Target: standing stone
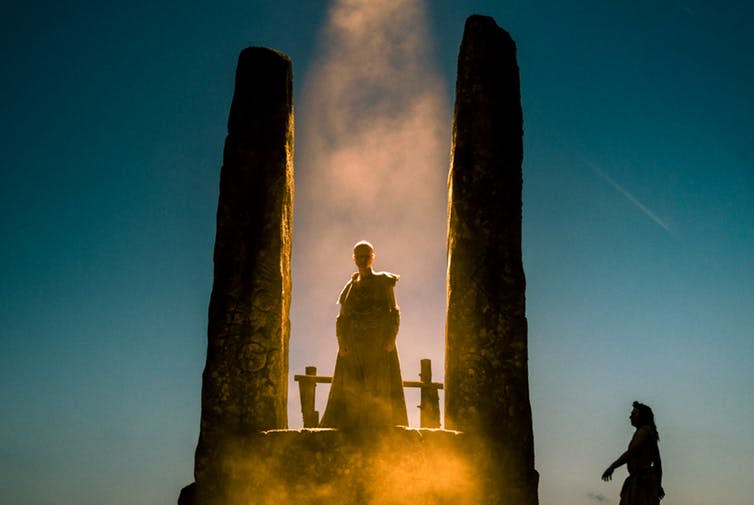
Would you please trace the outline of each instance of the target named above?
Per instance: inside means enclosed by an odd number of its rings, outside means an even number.
[[[198,504],[223,503],[223,483],[233,463],[227,459],[231,450],[262,430],[287,428],[287,401],[289,322],[291,287],[290,265],[293,200],[293,117],[291,60],[286,56],[268,48],[246,48],[240,55],[236,74],[235,91],[230,111],[221,173],[214,261],[214,280],[209,309],[207,360],[203,375],[201,425],[195,463]]]
[[[515,43],[490,17],[472,16],[467,21],[459,54],[451,166],[449,177],[449,212],[445,394],[445,427],[466,432],[488,448],[490,480],[498,489],[490,489],[486,503],[532,505],[537,503],[537,474],[534,468],[532,421],[529,397],[527,357],[527,324],[525,316],[525,281],[521,253],[523,126]]]

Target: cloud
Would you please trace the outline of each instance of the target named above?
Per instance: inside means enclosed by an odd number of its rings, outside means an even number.
[[[396,293],[403,313],[398,345],[405,377],[418,372],[419,358],[433,358],[436,377],[442,371],[444,323],[447,185],[451,116],[444,82],[435,67],[424,0],[335,0],[332,5],[319,42],[317,58],[304,79],[302,98],[296,107],[296,184],[293,263],[292,349],[291,366],[296,374],[307,364],[319,366],[322,374],[330,375],[335,353],[334,323],[337,295],[355,267],[351,264],[352,245],[364,238],[375,245],[377,257],[375,267],[401,274]]]
[[[592,501],[601,504],[605,504],[611,501],[601,493],[589,492],[586,496]]]

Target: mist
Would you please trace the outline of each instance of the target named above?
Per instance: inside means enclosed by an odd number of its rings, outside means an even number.
[[[330,430],[275,430],[258,434],[248,446],[242,443],[229,450],[222,464],[226,480],[226,503],[257,503],[265,505],[295,504],[362,505],[396,505],[415,504],[438,505],[469,505],[481,502],[489,483],[480,476],[479,455],[468,455],[468,440],[456,432],[425,430],[398,430],[370,431],[367,436]]]
[[[292,328],[290,365],[291,377],[309,365],[317,366],[320,375],[332,375],[337,347],[334,331],[338,294],[355,269],[351,258],[353,245],[361,239],[374,243],[376,254],[375,269],[394,272],[402,276],[395,289],[402,316],[398,347],[404,381],[417,379],[420,358],[432,358],[434,379],[442,381],[444,338],[447,181],[451,119],[445,84],[436,67],[425,2],[407,0],[391,1],[334,0],[318,43],[318,56],[305,77],[300,101],[296,105],[296,189],[293,252]],[[289,425],[301,426],[297,389],[291,381]],[[418,391],[406,390],[410,425],[418,427]],[[323,413],[328,389],[320,386],[317,397],[318,410]]]

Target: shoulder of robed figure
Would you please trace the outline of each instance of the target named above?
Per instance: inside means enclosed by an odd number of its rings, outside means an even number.
[[[391,272],[381,271],[374,274],[383,282],[391,287],[395,285],[400,278],[400,275]]]
[[[342,305],[349,292],[352,285],[358,278],[359,274],[358,272],[354,272],[349,280],[342,289],[338,298],[338,303]]]

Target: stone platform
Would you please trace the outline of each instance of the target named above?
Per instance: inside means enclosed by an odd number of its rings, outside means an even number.
[[[253,435],[226,448],[224,461],[219,463],[221,488],[212,498],[212,502],[225,505],[255,504],[266,505],[351,505],[356,504],[405,505],[459,505],[507,503],[499,491],[505,471],[501,468],[492,468],[489,462],[494,460],[485,445],[456,430],[396,428],[351,432],[326,429],[272,430]]]

